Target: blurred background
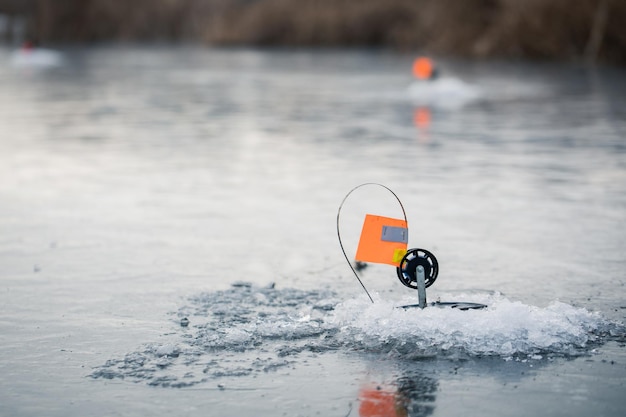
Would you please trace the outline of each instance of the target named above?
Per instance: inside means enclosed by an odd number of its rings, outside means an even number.
[[[0,0],[0,35],[6,42],[13,43],[29,40],[42,44],[65,42],[155,41],[192,42],[215,45],[361,46],[385,46],[402,49],[418,49],[429,53],[462,55],[468,57],[542,58],[626,63],[626,2],[619,0],[453,0],[140,0],[131,1],[85,0]]]
[[[359,392],[371,387],[394,387],[414,406],[411,416],[444,415],[525,416],[624,416],[624,330],[603,331],[603,318],[626,320],[626,0],[0,0],[0,416],[170,415],[357,415]],[[492,318],[452,321],[430,309],[428,322],[394,320],[367,300],[338,246],[338,206],[352,188],[367,181],[388,185],[402,200],[410,228],[409,248],[426,248],[437,257],[441,273],[428,293],[429,301],[478,301],[499,293],[506,300],[489,311]],[[403,215],[394,197],[381,187],[361,188],[342,208],[341,237],[352,263],[365,213],[397,218]],[[398,280],[393,266],[368,264],[360,276],[370,292],[384,301],[417,297]],[[241,325],[231,345],[216,353],[211,320],[221,321],[219,302],[231,293],[233,315],[223,331]],[[363,330],[342,336],[344,325],[330,319],[335,301],[312,308],[326,291],[338,302],[357,302],[345,315],[345,323],[364,323]],[[273,297],[282,314],[261,314],[266,295],[246,299],[247,289],[246,280]],[[431,334],[444,335],[435,356],[423,355],[418,346],[432,343]],[[435,70],[420,78],[417,56],[433,58]],[[388,349],[392,338],[401,346],[396,357]],[[239,335],[255,342],[241,350]],[[181,327],[181,316],[191,314],[189,327]],[[364,339],[372,342],[366,353],[358,345]],[[329,331],[324,336],[316,330],[322,321]],[[194,385],[199,389],[153,389]],[[517,307],[534,314],[518,316]],[[259,331],[243,326],[253,320]]]

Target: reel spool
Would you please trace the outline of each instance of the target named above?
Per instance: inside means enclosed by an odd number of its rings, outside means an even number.
[[[434,283],[438,275],[438,264],[437,260],[433,254],[427,250],[418,248],[414,248],[407,251],[397,268],[397,275],[402,284],[413,289],[417,289],[417,281],[416,270],[418,266],[422,266],[424,269],[425,281],[425,287],[428,288]]]

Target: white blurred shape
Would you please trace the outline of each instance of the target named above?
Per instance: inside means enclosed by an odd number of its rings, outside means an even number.
[[[483,91],[477,86],[465,82],[457,78],[451,77],[446,77],[430,81],[414,81],[408,88],[409,96],[413,104],[445,108],[457,108],[484,97]]]
[[[39,68],[41,69],[58,67],[63,64],[63,55],[59,52],[51,49],[39,48],[27,48],[25,47],[13,52],[11,56],[11,66],[19,68]]]

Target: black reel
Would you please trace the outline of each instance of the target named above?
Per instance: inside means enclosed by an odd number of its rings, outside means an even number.
[[[402,259],[398,268],[397,266],[397,275],[403,285],[413,289],[417,289],[417,283],[416,268],[421,265],[424,269],[425,283],[426,288],[430,287],[435,281],[438,275],[438,262],[434,255],[430,252],[424,249],[414,248],[416,249],[409,249]]]

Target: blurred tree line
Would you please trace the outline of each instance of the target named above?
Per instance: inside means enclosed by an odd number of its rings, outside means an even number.
[[[435,53],[480,57],[489,56],[603,61],[626,64],[626,0],[130,0],[0,0],[0,14],[7,16],[22,16],[26,23],[25,35],[42,43],[121,41],[191,41],[217,45],[345,46],[384,46]]]

